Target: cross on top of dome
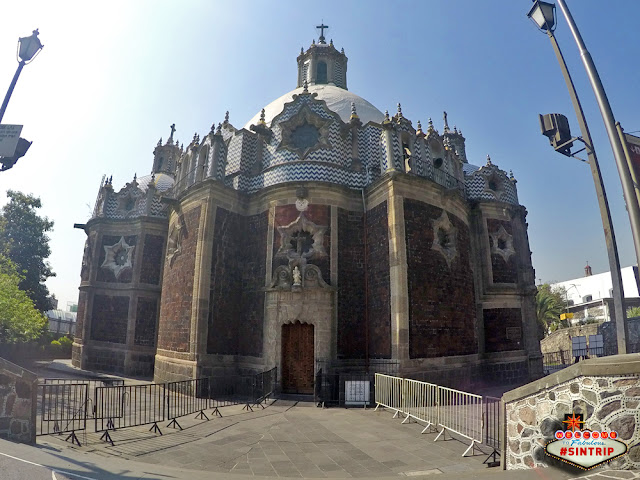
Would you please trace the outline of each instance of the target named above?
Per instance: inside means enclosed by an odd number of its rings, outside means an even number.
[[[319,43],[322,44],[326,44],[325,38],[324,35],[324,29],[328,29],[330,27],[321,22],[321,25],[317,26],[316,28],[320,29],[321,31],[319,39]]]

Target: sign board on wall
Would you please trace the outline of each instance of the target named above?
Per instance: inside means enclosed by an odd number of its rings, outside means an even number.
[[[0,126],[0,157],[13,157],[19,140],[21,131],[23,127],[22,125],[12,125],[4,124]]]
[[[370,381],[345,381],[345,405],[360,405],[362,406],[368,404],[370,400]]]

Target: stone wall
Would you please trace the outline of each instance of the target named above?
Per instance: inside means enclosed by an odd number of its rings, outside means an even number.
[[[360,358],[365,350],[365,329],[363,312],[365,311],[364,263],[363,232],[364,228],[362,212],[356,212],[338,209],[338,287],[338,303],[337,328],[339,333],[337,340],[337,353],[339,358]]]
[[[571,338],[577,336],[586,336],[588,341],[588,336],[597,334],[600,328],[600,324],[588,324],[581,326],[576,326],[557,330],[540,341],[541,351],[544,353],[556,352],[562,350],[572,350],[572,342]]]
[[[438,239],[434,238],[434,223],[444,214],[442,209],[416,200],[404,199],[404,213],[406,233],[408,291],[409,295],[409,353],[411,358],[426,358],[472,354],[477,353],[474,283],[470,264],[470,246],[469,229],[462,221],[449,213],[448,217],[456,233],[451,233],[449,241],[455,245],[455,254],[449,264],[441,252],[432,247]]]
[[[196,254],[201,208],[197,206],[187,211],[176,220],[181,224],[181,238],[179,251],[171,259],[166,261],[164,272],[158,339],[158,348],[182,352],[188,352],[189,348],[191,321],[191,314]]]
[[[33,373],[18,366],[0,357],[0,439],[23,443],[35,444],[36,434],[37,376]]]
[[[562,429],[564,414],[581,413],[585,422],[583,428],[596,430],[617,431],[620,439],[628,445],[630,453],[610,462],[611,467],[621,469],[640,469],[640,360],[640,353],[587,360],[507,393],[503,397],[506,432],[504,459],[507,469],[521,469],[559,465],[544,453],[544,445],[554,437],[555,431]]]
[[[216,354],[261,356],[263,342],[264,282],[266,271],[266,244],[268,217],[268,212],[246,217],[221,208],[217,208],[213,237],[210,296],[207,344],[207,353]]]
[[[383,202],[367,212],[366,226],[367,230],[367,269],[368,295],[367,300],[369,327],[369,358],[391,358],[391,319],[389,238],[388,225],[388,209],[387,202]]]
[[[491,253],[492,275],[493,283],[518,283],[518,270],[516,256],[512,254],[506,261],[502,256],[495,253]],[[499,231],[501,227],[510,235],[513,235],[513,230],[511,222],[494,219],[487,219],[487,230],[489,234],[494,233]],[[493,238],[489,235],[489,247],[493,250]]]
[[[485,344],[485,352],[499,352],[523,349],[522,324],[522,314],[520,308],[496,308],[492,309],[484,309],[483,313]]]

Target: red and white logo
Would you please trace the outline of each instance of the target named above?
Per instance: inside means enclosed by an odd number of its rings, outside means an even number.
[[[618,439],[616,431],[601,431],[581,430],[580,426],[584,423],[581,415],[572,414],[571,416],[566,415],[563,423],[567,424],[567,431],[559,430],[555,432],[555,439],[547,443],[545,447],[545,452],[552,457],[585,470],[591,469],[627,453],[627,445]]]

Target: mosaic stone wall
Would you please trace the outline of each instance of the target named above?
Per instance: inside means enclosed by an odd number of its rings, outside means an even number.
[[[410,358],[423,358],[472,354],[477,352],[474,286],[470,262],[470,243],[469,230],[464,223],[452,215],[448,215],[457,232],[451,240],[455,245],[457,252],[450,265],[439,251],[433,249],[434,237],[434,222],[442,215],[443,209],[416,200],[404,199],[408,272],[410,352]]]
[[[0,439],[8,440],[21,443],[35,444],[36,436],[36,397],[37,379],[36,375],[0,357]]]
[[[207,353],[218,354],[260,356],[262,352],[263,315],[264,309],[264,282],[266,271],[266,242],[268,223],[268,212],[246,217],[218,207],[214,226],[211,273],[210,302],[207,342]]]
[[[491,257],[492,275],[493,283],[518,283],[518,274],[515,254],[510,256],[507,261],[500,255],[492,252]],[[509,235],[513,235],[512,227],[510,222],[503,221],[495,219],[487,219],[487,229],[489,233],[497,232],[502,226]],[[490,248],[493,248],[493,241],[490,235],[489,237],[489,242]]]
[[[182,228],[181,252],[173,258],[173,262],[164,269],[163,286],[158,337],[158,348],[184,352],[189,351],[189,347],[194,275],[198,234],[201,211],[202,207],[198,206],[186,212],[181,216]]]
[[[580,376],[556,385],[552,384],[541,391],[515,401],[505,402],[506,430],[506,469],[521,469],[556,465],[553,459],[545,454],[543,446],[553,438],[555,431],[563,428],[561,422],[565,414],[582,413],[586,422],[583,428],[596,430],[617,431],[620,439],[629,446],[628,454],[614,460],[609,464],[611,468],[626,469],[640,469],[640,378],[639,374],[614,376]]]

